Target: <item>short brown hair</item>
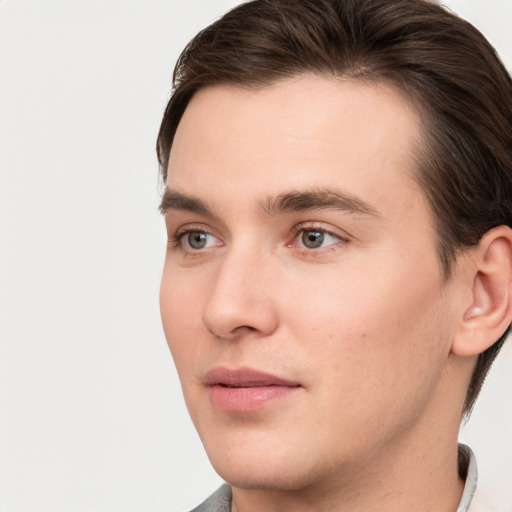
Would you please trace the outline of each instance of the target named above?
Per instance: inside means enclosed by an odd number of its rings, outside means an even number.
[[[164,182],[166,181],[169,155],[176,129],[191,98],[199,90],[212,85],[228,84],[246,87],[261,87],[285,78],[307,73],[365,80],[390,81],[407,95],[420,111],[424,136],[424,150],[417,155],[417,180],[425,192],[435,217],[438,251],[446,279],[450,277],[452,263],[460,251],[477,244],[485,232],[498,225],[512,225],[512,81],[492,46],[475,27],[433,2],[426,0],[256,0],[242,4],[199,33],[182,52],[174,71],[172,95],[165,111],[157,141],[157,152]],[[489,369],[510,330],[510,325],[504,335],[479,357],[469,385],[464,408],[465,414],[470,412]]]

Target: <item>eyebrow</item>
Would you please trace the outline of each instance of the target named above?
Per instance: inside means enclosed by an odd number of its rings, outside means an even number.
[[[323,209],[330,209],[345,212],[363,214],[378,217],[379,215],[376,209],[369,204],[357,197],[335,189],[327,188],[317,188],[317,189],[302,191],[294,191],[267,198],[261,205],[264,211],[269,214],[273,214],[281,212],[305,211]]]
[[[163,195],[159,208],[160,212],[164,214],[169,211],[174,210],[188,211],[193,213],[197,213],[205,215],[212,215],[212,213],[205,203],[198,198],[192,197],[170,189],[166,189]]]
[[[273,215],[280,213],[285,213],[325,209],[329,209],[378,217],[379,215],[376,209],[364,201],[357,197],[335,189],[326,188],[315,189],[302,191],[298,190],[280,194],[276,196],[270,196],[259,203],[265,214]],[[177,211],[181,210],[213,217],[213,213],[203,201],[198,198],[184,194],[175,190],[165,189],[159,209],[162,214],[173,210]]]

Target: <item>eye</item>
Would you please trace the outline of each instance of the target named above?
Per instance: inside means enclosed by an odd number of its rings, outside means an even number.
[[[181,242],[189,248],[195,250],[201,250],[218,244],[218,240],[211,234],[207,232],[203,231],[187,231],[180,236]]]
[[[220,240],[207,231],[196,229],[184,229],[175,236],[170,239],[169,242],[170,246],[175,247],[181,247],[183,250],[191,252],[199,251],[216,246],[221,245]]]
[[[333,234],[323,230],[317,229],[302,229],[297,237],[298,245],[305,248],[310,249],[317,249],[329,246],[337,243],[341,241],[341,238]]]

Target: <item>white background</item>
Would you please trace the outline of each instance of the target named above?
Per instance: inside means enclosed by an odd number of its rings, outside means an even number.
[[[158,308],[159,277],[165,249],[164,228],[157,210],[159,199],[155,139],[168,94],[173,65],[182,47],[200,29],[238,1],[225,0],[0,0],[0,393],[0,508],[1,512],[108,511],[176,511],[195,506],[221,482],[210,467],[185,410],[172,362],[161,329]],[[501,510],[512,511],[512,348],[510,342],[493,370],[473,417],[461,435],[478,454],[482,488],[492,498],[501,500]],[[457,0],[448,3],[484,31],[512,69],[512,0]]]

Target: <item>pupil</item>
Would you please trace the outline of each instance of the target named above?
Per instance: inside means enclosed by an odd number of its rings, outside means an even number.
[[[190,246],[191,247],[195,249],[203,249],[206,244],[207,234],[203,232],[192,232],[188,234],[188,242]]]
[[[317,248],[321,246],[324,240],[324,233],[318,231],[312,230],[314,231],[305,231],[302,236],[302,241],[305,246],[309,248]]]

